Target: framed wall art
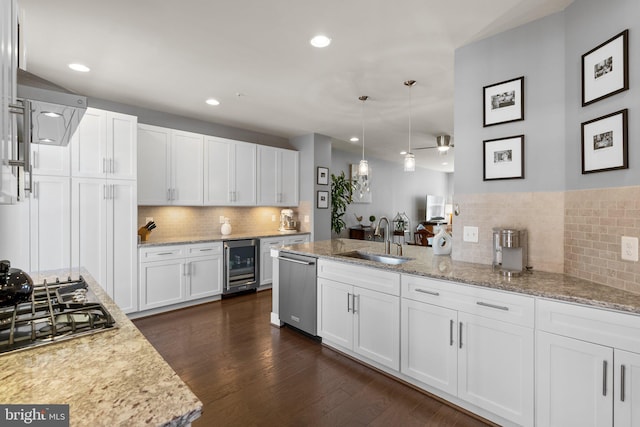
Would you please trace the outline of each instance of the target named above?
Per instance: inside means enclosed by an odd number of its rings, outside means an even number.
[[[328,185],[329,183],[329,169],[324,167],[317,167],[317,184],[320,185]]]
[[[320,209],[328,209],[329,205],[329,192],[327,191],[317,191],[317,208]]]
[[[582,123],[582,148],[582,174],[628,168],[627,131],[627,120],[628,110],[626,109]]]
[[[518,135],[509,137],[489,140],[484,140],[483,153],[484,162],[483,169],[483,181],[511,179],[524,179],[524,135]]]
[[[628,35],[628,29],[610,39],[588,52],[582,55],[582,107],[623,91],[628,90],[629,86]]]
[[[499,124],[517,121],[524,120],[524,76],[487,86],[483,87],[483,126],[486,127]]]

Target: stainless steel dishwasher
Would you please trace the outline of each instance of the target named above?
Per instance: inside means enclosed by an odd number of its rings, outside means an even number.
[[[288,253],[282,253],[278,256],[279,262],[279,316],[281,321],[302,331],[314,337],[317,335],[317,321],[316,258]]]

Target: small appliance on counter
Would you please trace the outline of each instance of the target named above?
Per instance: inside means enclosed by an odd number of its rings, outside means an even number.
[[[531,267],[528,266],[528,242],[527,231],[510,228],[493,228],[493,270],[501,272],[504,276],[517,276]]]
[[[297,230],[297,222],[293,218],[293,209],[282,209],[280,215],[280,222],[279,231],[286,231]]]

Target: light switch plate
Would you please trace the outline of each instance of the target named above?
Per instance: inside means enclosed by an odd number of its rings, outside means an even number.
[[[634,237],[622,236],[621,239],[621,256],[622,260],[632,261],[636,262],[639,260],[638,255],[638,238]]]
[[[219,216],[219,223],[222,224],[225,222],[225,216]]]
[[[470,226],[464,226],[463,233],[463,241],[467,242],[478,243],[479,239],[478,238],[478,227]]]

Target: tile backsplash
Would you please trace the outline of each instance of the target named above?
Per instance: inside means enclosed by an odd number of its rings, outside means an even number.
[[[492,227],[505,227],[522,228],[528,230],[529,246],[529,264],[536,270],[562,273],[640,294],[640,262],[621,261],[621,236],[640,237],[640,186],[561,192],[510,193],[499,193],[456,195],[454,202],[460,206],[460,215],[453,218],[453,259],[484,264],[492,264]],[[479,227],[479,243],[462,242],[463,229],[465,225]]]
[[[172,206],[138,206],[138,226],[145,225],[145,218],[152,217],[157,225],[152,234],[152,238],[159,239],[220,234],[221,225],[219,220],[220,216],[228,217],[232,226],[233,233],[258,232],[269,230],[276,231],[278,228],[281,208],[271,207],[194,207]],[[293,209],[296,217],[297,217],[297,209]]]

